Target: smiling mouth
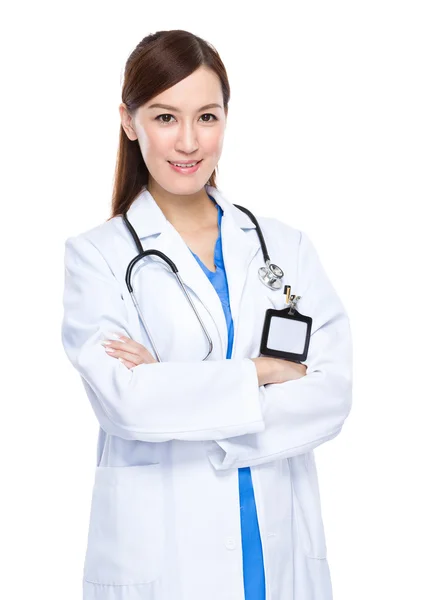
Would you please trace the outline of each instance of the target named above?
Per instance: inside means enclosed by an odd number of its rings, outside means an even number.
[[[203,159],[198,160],[200,161],[193,161],[190,163],[180,163],[169,161],[168,162],[173,165],[182,168],[189,168],[195,166],[203,160]]]

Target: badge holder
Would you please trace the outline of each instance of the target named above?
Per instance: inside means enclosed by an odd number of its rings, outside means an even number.
[[[261,341],[260,353],[267,356],[280,358],[296,362],[305,361],[307,357],[310,339],[312,322],[312,318],[299,313],[296,308],[296,303],[302,296],[290,295],[290,285],[285,285],[284,290],[286,297],[285,303],[289,306],[281,310],[275,309],[267,309],[264,324]]]

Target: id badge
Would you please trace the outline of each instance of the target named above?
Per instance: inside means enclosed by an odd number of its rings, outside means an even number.
[[[268,356],[285,359],[291,361],[298,362],[306,360],[309,347],[312,323],[312,318],[298,312],[295,305],[302,296],[290,295],[290,285],[285,285],[284,290],[287,307],[281,310],[275,309],[267,309],[263,329],[260,350],[261,354]]]

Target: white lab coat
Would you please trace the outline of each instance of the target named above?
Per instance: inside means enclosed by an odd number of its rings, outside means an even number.
[[[238,468],[251,467],[263,551],[267,600],[331,600],[332,592],[313,449],[338,435],[351,408],[352,352],[349,319],[306,234],[274,218],[257,217],[272,261],[286,272],[282,283],[291,285],[291,293],[299,294],[298,311],[313,318],[306,376],[296,380],[259,387],[255,365],[249,358],[258,356],[266,308],[285,308],[283,290],[270,290],[258,280],[258,270],[265,262],[253,222],[213,187],[205,187],[223,209],[222,242],[234,327],[232,360],[226,359],[228,332],[220,298],[180,235],[168,221],[145,186],[132,204],[127,214],[144,247],[161,250],[173,260],[214,343],[212,354],[203,362],[208,349],[206,338],[172,271],[157,257],[143,259],[134,270],[133,284],[139,304],[163,361],[129,369],[106,352],[100,341],[110,338],[112,332],[125,334],[153,351],[149,338],[141,324],[125,282],[125,269],[138,250],[120,215],[66,241],[64,308],[62,342],[69,359],[79,373],[100,426],[83,581],[83,600],[244,600]]]

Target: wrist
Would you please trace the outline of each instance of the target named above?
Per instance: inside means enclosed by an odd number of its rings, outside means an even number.
[[[258,386],[261,386],[270,383],[274,382],[275,378],[275,361],[273,361],[268,357],[259,357],[252,359],[255,364],[258,377]]]

